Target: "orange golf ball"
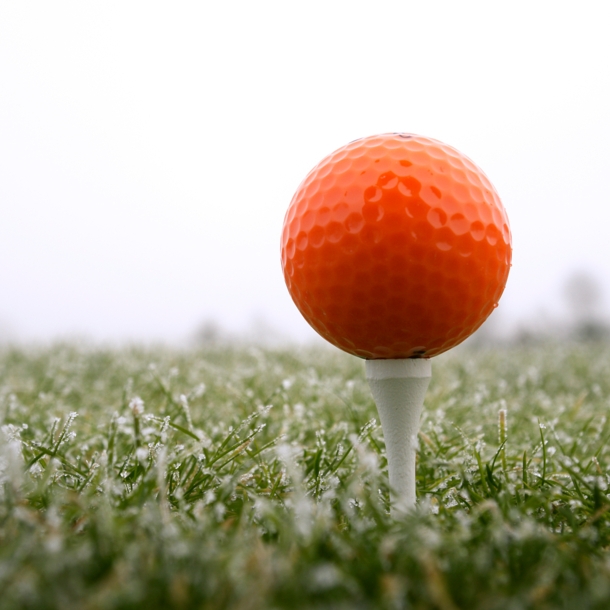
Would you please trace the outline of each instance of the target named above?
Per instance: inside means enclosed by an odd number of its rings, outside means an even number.
[[[415,135],[391,133],[361,139],[344,146],[321,161],[299,186],[286,213],[281,238],[281,257],[284,276],[291,297],[306,320],[322,337],[346,352],[368,359],[433,357],[457,345],[479,328],[497,305],[505,287],[511,264],[512,248],[508,217],[496,191],[482,170],[456,149],[430,138]]]

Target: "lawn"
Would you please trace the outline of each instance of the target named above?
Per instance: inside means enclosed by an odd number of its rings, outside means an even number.
[[[395,521],[389,516],[387,474],[383,437],[364,377],[363,361],[332,350],[317,348],[294,351],[232,346],[180,351],[163,348],[108,349],[67,344],[44,348],[4,348],[0,353],[0,602],[2,610],[169,608],[260,609],[300,608],[365,609],[436,608],[441,609],[610,608],[610,499],[607,488],[610,463],[610,345],[601,343],[477,350],[464,348],[436,358],[421,425],[417,472],[418,510]]]

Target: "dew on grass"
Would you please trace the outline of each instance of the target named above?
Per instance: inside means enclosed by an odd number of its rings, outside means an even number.
[[[136,396],[131,399],[129,403],[129,407],[135,417],[141,416],[144,412],[144,401],[138,396]]]
[[[454,507],[458,505],[459,504],[455,496],[452,492],[449,492],[444,498],[444,504],[445,508],[449,509]]]
[[[257,356],[238,350],[188,356],[159,350],[154,353],[155,375],[145,372],[152,353],[117,352],[94,364],[93,355],[63,349],[32,375],[25,359],[10,365],[26,372],[6,378],[7,364],[0,356],[1,424],[15,426],[22,456],[17,463],[20,478],[16,489],[7,479],[6,435],[1,433],[0,515],[12,529],[0,529],[12,561],[22,574],[32,573],[51,584],[44,593],[56,604],[51,570],[70,570],[61,586],[80,604],[85,573],[96,574],[94,561],[109,547],[107,575],[139,566],[128,578],[140,595],[149,595],[146,583],[157,582],[159,592],[178,575],[188,583],[184,591],[204,591],[209,604],[223,605],[210,583],[233,593],[236,606],[248,599],[261,599],[262,606],[283,608],[277,587],[312,607],[316,605],[300,579],[327,562],[346,574],[334,606],[359,607],[361,599],[341,597],[364,586],[363,574],[369,574],[380,591],[389,591],[383,579],[394,571],[407,575],[418,565],[420,575],[408,589],[413,605],[431,605],[418,591],[428,591],[427,573],[420,562],[425,549],[453,596],[455,581],[474,602],[497,597],[499,606],[516,606],[541,584],[538,575],[550,565],[554,574],[583,574],[580,565],[610,581],[610,566],[602,573],[599,548],[610,546],[607,513],[594,514],[596,502],[606,502],[610,452],[604,443],[610,432],[605,415],[608,407],[607,356],[592,364],[569,350],[523,352],[517,359],[495,351],[489,358],[472,353],[467,362],[450,354],[438,362],[424,413],[424,430],[430,439],[418,456],[419,510],[403,523],[392,524],[387,513],[387,477],[383,439],[359,363],[339,356],[280,356],[259,349]],[[60,563],[40,541],[35,565],[10,549],[27,548],[39,528],[44,503],[57,507],[63,544]],[[491,555],[528,565],[529,577],[517,586],[511,571],[500,561],[477,562],[477,590],[460,576],[465,557],[487,558]],[[510,409],[510,441],[505,445],[506,471],[497,458],[499,410]],[[146,402],[137,445],[130,401],[136,395]],[[573,584],[587,579],[562,580],[566,604],[587,595]],[[385,608],[390,602],[372,587],[368,606]],[[78,436],[66,443],[72,430],[64,430],[69,411],[81,413],[72,428]],[[108,577],[115,596],[128,595],[126,582]],[[30,606],[42,606],[43,592],[32,580]],[[185,396],[197,430],[190,436],[181,396]],[[397,542],[390,553],[381,553],[381,544],[391,531]],[[435,532],[442,544],[430,546],[422,525]],[[192,387],[206,383],[205,400],[196,400]],[[539,422],[545,422],[545,477]],[[295,380],[290,389],[290,408],[281,381]],[[63,432],[64,440],[55,457],[48,456]],[[481,507],[495,494],[495,512]],[[20,398],[9,413],[9,391]],[[479,392],[480,405],[473,418],[473,397]],[[43,410],[37,396],[43,391],[48,402]],[[536,383],[528,372],[532,366],[539,372]],[[591,389],[594,382],[602,387],[602,397]],[[8,586],[2,595],[11,595],[18,589]],[[153,463],[139,461],[149,451]],[[517,381],[521,374],[527,376],[520,390]],[[250,595],[254,581],[260,598]],[[154,463],[162,450],[164,465]],[[492,592],[490,583],[505,583]],[[249,387],[253,400],[243,401]],[[96,378],[105,381],[95,392]],[[560,377],[552,372],[559,362]],[[181,566],[171,558],[184,557]]]
[[[322,563],[312,568],[308,575],[308,586],[311,590],[316,592],[329,590],[335,587],[342,582],[342,576],[337,566],[331,563]]]
[[[32,476],[36,478],[40,477],[44,471],[44,470],[38,461],[30,467],[29,471]],[[0,470],[1,472],[1,467]]]
[[[258,414],[261,418],[265,418],[268,417],[270,412],[273,407],[273,404],[269,404],[265,405],[261,405],[257,408]]]
[[[219,522],[223,520],[227,510],[226,506],[221,502],[217,502],[213,505],[213,509],[216,520]]]
[[[206,384],[204,383],[199,383],[193,390],[191,393],[192,398],[197,399],[202,397],[206,392]]]

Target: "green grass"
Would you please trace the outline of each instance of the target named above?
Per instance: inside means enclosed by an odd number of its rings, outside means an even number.
[[[610,499],[607,491],[610,462],[610,347],[599,345],[477,351],[460,350],[435,359],[421,429],[417,474],[418,510],[396,522],[389,517],[386,461],[382,434],[364,377],[362,361],[331,350],[292,352],[245,348],[220,348],[204,351],[106,350],[65,345],[46,349],[3,349],[0,361],[0,609],[165,608],[351,608],[523,609],[610,607]],[[507,410],[507,427],[499,425],[502,411]]]

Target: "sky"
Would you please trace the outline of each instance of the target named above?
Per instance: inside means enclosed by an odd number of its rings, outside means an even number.
[[[268,326],[297,341],[314,337],[291,301],[280,273],[279,240],[284,214],[299,183],[322,158],[351,140],[372,134],[399,131],[422,134],[449,143],[475,161],[496,186],[510,219],[514,246],[513,269],[496,315],[506,329],[522,320],[564,316],[563,286],[571,275],[584,270],[596,279],[610,304],[610,111],[610,5],[605,2],[338,1],[276,2],[57,2],[0,2],[0,336],[33,341],[79,336],[99,341],[183,341],[209,321],[237,334]]]

